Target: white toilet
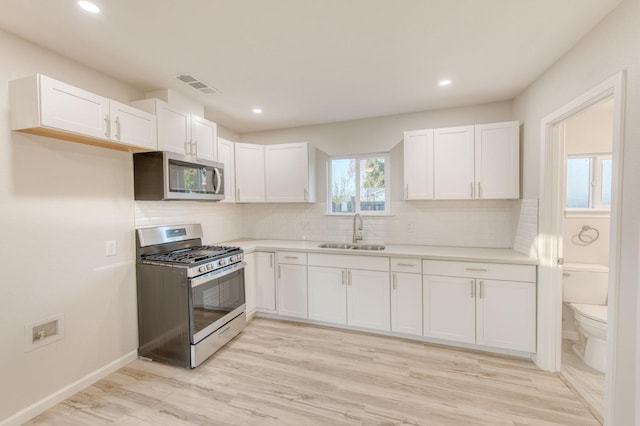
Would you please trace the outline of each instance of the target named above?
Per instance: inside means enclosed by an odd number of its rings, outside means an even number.
[[[588,264],[565,264],[563,268],[563,300],[572,310],[578,334],[578,341],[573,347],[574,351],[582,358],[587,365],[603,373],[606,367],[607,310],[608,270],[607,266]]]

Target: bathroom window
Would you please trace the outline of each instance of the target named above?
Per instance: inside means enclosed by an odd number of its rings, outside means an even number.
[[[566,176],[566,209],[570,211],[593,210],[609,210],[611,202],[611,188],[612,162],[610,154],[594,154],[592,155],[579,155],[571,156],[567,159]]]
[[[372,215],[389,213],[390,198],[389,189],[390,185],[389,178],[389,154],[368,154],[364,155],[341,157],[329,157],[328,162],[328,214],[353,214],[358,213]]]

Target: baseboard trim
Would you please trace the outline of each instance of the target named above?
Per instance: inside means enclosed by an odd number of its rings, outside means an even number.
[[[26,422],[66,399],[76,393],[82,390],[121,368],[137,358],[137,350],[134,350],[82,378],[18,412],[6,419],[0,421],[0,426],[18,426]]]

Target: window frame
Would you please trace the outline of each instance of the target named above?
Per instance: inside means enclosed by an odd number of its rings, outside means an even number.
[[[391,174],[390,153],[374,153],[347,155],[342,155],[328,156],[326,165],[327,169],[327,191],[326,214],[333,216],[351,216],[358,214],[365,216],[387,216],[391,214]],[[361,210],[360,189],[360,159],[383,158],[384,162],[385,197],[384,201],[385,205],[385,209],[379,211]],[[332,164],[333,160],[355,160],[356,165],[355,178],[355,212],[332,212],[333,169]]]
[[[576,216],[610,214],[611,206],[602,205],[603,160],[612,160],[612,153],[581,153],[579,154],[568,154],[565,161],[565,196],[564,209],[567,217]],[[567,200],[567,179],[568,179],[566,163],[569,159],[574,159],[576,158],[589,158],[591,161],[589,179],[589,207],[583,208],[572,208],[566,206]]]

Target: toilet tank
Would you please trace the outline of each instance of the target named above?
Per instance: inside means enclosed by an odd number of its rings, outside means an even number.
[[[607,305],[608,281],[608,267],[602,265],[588,264],[568,263],[563,266],[563,302],[587,304],[600,305]]]

